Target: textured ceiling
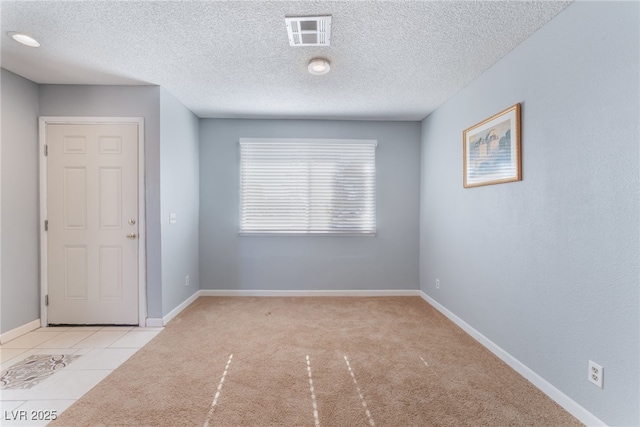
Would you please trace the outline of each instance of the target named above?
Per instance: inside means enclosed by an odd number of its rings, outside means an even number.
[[[479,75],[567,6],[571,2],[529,1],[494,2],[406,1],[272,1],[3,1],[1,5],[1,63],[3,67],[38,83],[69,84],[152,84],[164,87],[200,117],[365,119],[380,120],[420,120]],[[332,14],[331,47],[289,47],[284,16]],[[307,73],[307,62],[316,55],[331,60],[331,72],[321,77]],[[43,44],[38,50],[19,45],[6,35],[6,31],[20,31],[33,35]]]

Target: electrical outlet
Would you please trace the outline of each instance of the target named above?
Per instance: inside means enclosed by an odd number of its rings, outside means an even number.
[[[186,275],[185,278],[185,286],[189,286],[190,282],[189,275]]]
[[[594,362],[589,359],[589,365],[588,380],[592,383],[601,388],[603,388],[603,367]]]
[[[436,289],[438,289],[440,288],[440,280],[438,279],[436,279],[436,285],[435,283]]]

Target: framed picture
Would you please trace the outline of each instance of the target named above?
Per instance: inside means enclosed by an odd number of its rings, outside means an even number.
[[[520,103],[518,103],[467,129],[463,133],[463,184],[465,188],[516,181],[521,181]]]

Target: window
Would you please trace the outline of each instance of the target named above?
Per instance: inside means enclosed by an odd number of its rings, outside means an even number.
[[[240,139],[241,159],[240,199],[241,203],[240,233],[358,234],[373,235],[376,231],[375,188],[375,149],[378,141],[371,140],[263,139],[244,139]]]

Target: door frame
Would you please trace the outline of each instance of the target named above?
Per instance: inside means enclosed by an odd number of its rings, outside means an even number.
[[[45,302],[45,297],[48,293],[48,269],[47,234],[44,228],[44,221],[48,218],[47,205],[47,157],[45,156],[46,134],[47,125],[52,124],[86,125],[91,124],[138,124],[138,222],[139,226],[138,253],[139,260],[138,267],[138,312],[139,326],[144,327],[147,315],[146,274],[146,241],[145,176],[145,160],[144,117],[109,117],[39,116],[39,149],[40,197],[40,319],[41,327],[46,327],[48,323],[48,308]]]

